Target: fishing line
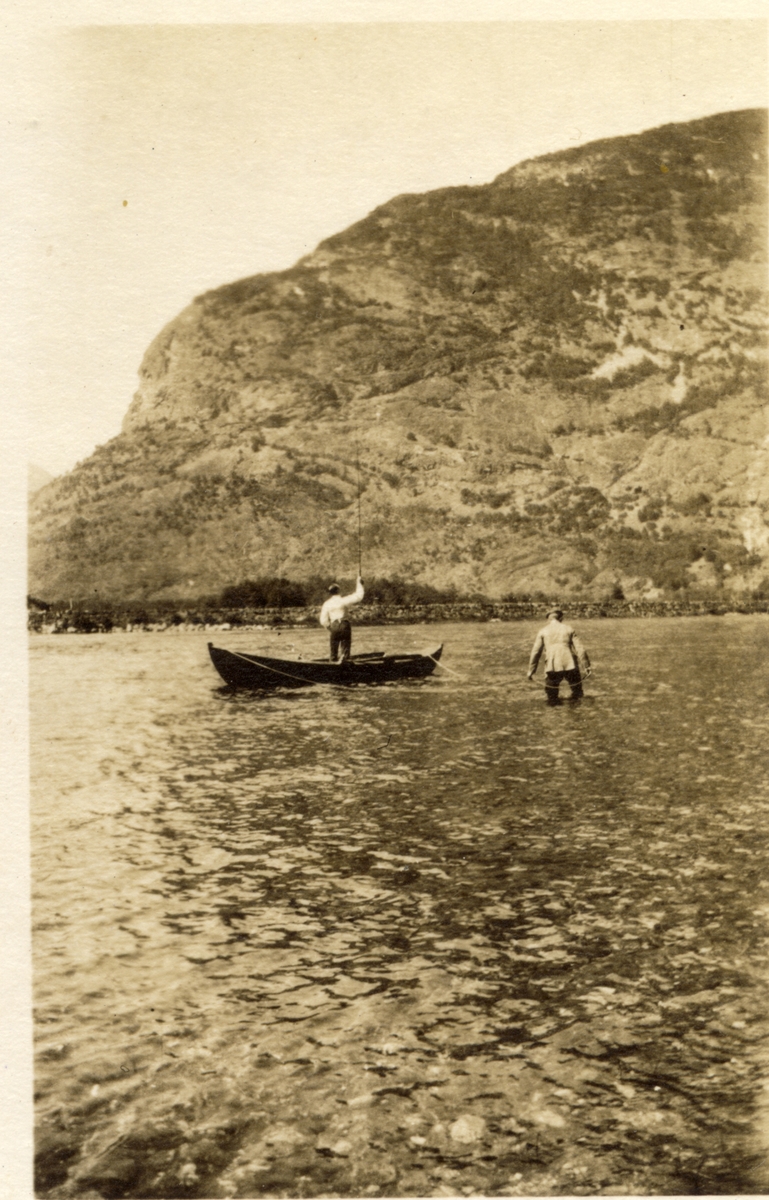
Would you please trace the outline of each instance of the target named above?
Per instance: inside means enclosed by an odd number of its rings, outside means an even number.
[[[359,450],[357,441],[355,442],[356,456],[357,482],[357,506],[358,528],[358,578],[361,578],[362,574],[361,539],[361,486],[360,473]]]
[[[253,667],[257,667],[260,669],[265,669],[286,677],[297,680],[306,685],[309,681],[304,677],[297,676],[277,668],[270,667],[268,664],[255,658],[246,656],[235,651],[228,651],[232,655],[243,660]]]
[[[239,653],[235,651],[226,652],[243,660],[253,667],[264,669],[297,681],[308,686],[312,681],[303,676],[297,676],[288,672],[270,666],[265,662],[256,657],[250,657]],[[440,666],[441,664],[430,655],[424,655],[423,657],[429,658]],[[333,686],[343,686],[335,681],[327,681]]]
[[[443,662],[435,658],[431,655],[425,653],[423,656],[430,659],[440,668],[447,671],[461,681],[466,683],[466,677],[462,676],[451,668],[447,667]]]
[[[547,691],[551,690],[555,691],[555,687],[550,689],[546,683],[542,683],[531,677],[528,682],[535,685],[538,689]],[[590,675],[582,677],[580,681],[584,685],[588,679],[592,679],[593,675],[592,670]],[[558,689],[560,692],[560,683],[564,682],[568,683],[568,680],[563,680],[559,682]]]
[[[431,655],[423,651],[419,651],[422,656],[436,663],[437,666],[453,675],[462,682],[467,682],[466,678],[446,665],[443,661],[436,659]],[[414,647],[418,645],[413,637],[408,644]]]

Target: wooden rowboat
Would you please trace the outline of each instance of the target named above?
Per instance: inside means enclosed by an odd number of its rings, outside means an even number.
[[[372,684],[430,676],[441,657],[443,646],[421,654],[388,654],[381,651],[354,655],[344,663],[333,663],[325,659],[289,660],[228,651],[208,643],[209,653],[214,666],[226,683],[233,687],[258,689],[308,686],[318,684],[344,685],[357,683]]]

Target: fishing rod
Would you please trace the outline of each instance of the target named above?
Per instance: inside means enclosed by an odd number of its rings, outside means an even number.
[[[358,527],[358,578],[362,578],[361,537],[361,486],[360,473],[359,450],[357,440],[355,444],[356,454],[357,484],[357,505]]]

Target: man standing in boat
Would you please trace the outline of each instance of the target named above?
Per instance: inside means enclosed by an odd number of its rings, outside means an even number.
[[[590,675],[591,669],[588,654],[571,626],[563,622],[563,611],[557,607],[548,612],[548,624],[539,630],[531,653],[527,677],[530,681],[535,674],[543,649],[545,653],[545,688],[548,705],[559,704],[559,687],[564,678],[571,687],[571,700],[582,698],[582,678]]]
[[[342,597],[338,585],[334,584],[329,587],[329,597],[322,606],[319,619],[321,626],[329,630],[330,638],[330,661],[343,663],[350,658],[351,646],[351,625],[347,615],[347,608],[353,604],[360,603],[364,597],[363,581],[358,575],[355,593]]]

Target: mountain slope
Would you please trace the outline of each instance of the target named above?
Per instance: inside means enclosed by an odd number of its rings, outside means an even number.
[[[259,575],[353,574],[357,563],[357,494],[360,481],[364,573],[406,577],[493,595],[537,589],[598,595],[620,579],[626,590],[754,587],[769,574],[769,428],[766,391],[766,112],[752,109],[612,139],[522,163],[487,185],[396,197],[286,271],[245,279],[200,296],[148,348],[121,435],[33,499],[29,587],[48,597],[184,598]]]

